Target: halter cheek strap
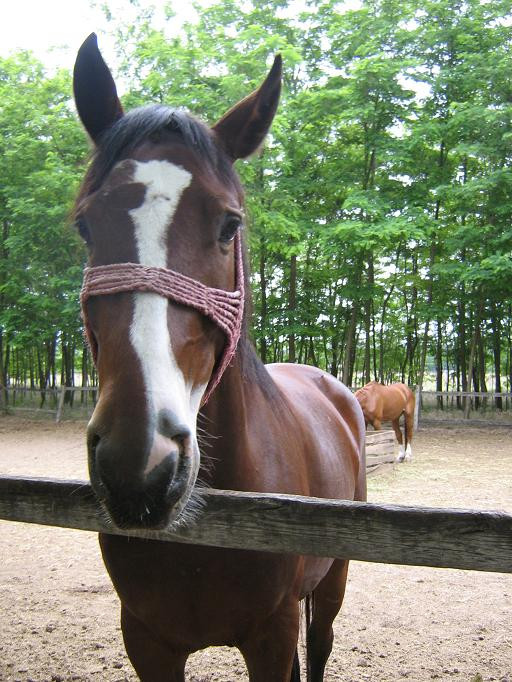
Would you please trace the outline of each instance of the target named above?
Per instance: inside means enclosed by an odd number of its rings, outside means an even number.
[[[180,304],[194,308],[217,324],[226,335],[226,344],[213,372],[202,400],[202,406],[207,402],[234,356],[240,336],[244,309],[244,277],[240,234],[235,236],[235,264],[236,282],[234,292],[208,287],[196,280],[175,271],[165,268],[147,266],[135,263],[121,263],[85,268],[80,298],[82,314],[86,334],[95,364],[97,356],[97,348],[87,315],[86,301],[92,296],[106,295],[124,292],[147,292],[154,293]]]

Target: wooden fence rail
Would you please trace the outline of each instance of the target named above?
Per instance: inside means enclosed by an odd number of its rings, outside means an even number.
[[[61,386],[53,388],[40,389],[14,385],[7,387],[0,386],[0,398],[5,398],[5,405],[0,399],[0,409],[27,412],[35,412],[39,414],[54,414],[57,424],[62,420],[66,392],[70,392],[86,395],[91,392],[97,393],[99,388],[94,386],[84,387],[69,387]],[[421,394],[422,398],[442,397],[450,400],[455,398],[462,399],[487,399],[490,403],[497,398],[512,399],[512,392],[482,392],[444,391],[422,390]],[[8,396],[14,394],[30,394],[38,395],[44,393],[57,399],[54,409],[17,406],[9,405]],[[416,429],[420,420],[421,404],[418,391],[416,389],[416,405],[414,421],[414,428]]]
[[[0,476],[0,519],[143,537],[151,539],[225,547],[355,559],[372,562],[479,570],[512,573],[512,516],[499,512],[425,508],[371,504],[295,496],[210,490],[204,493],[204,509],[195,524],[172,531],[125,532],[108,524],[87,482]]]
[[[13,385],[7,388],[0,385],[0,394],[4,400],[0,405],[0,410],[24,413],[23,412],[35,413],[39,415],[44,414],[55,415],[55,420],[57,424],[61,421],[66,397],[67,393],[79,394],[83,400],[83,395],[87,397],[89,393],[98,394],[98,387],[94,386],[84,387],[75,387],[61,386],[53,388],[49,387],[43,389],[24,386],[19,386]],[[46,398],[52,398],[54,407],[39,407],[35,405],[30,406],[14,405],[10,402],[13,398],[20,395],[24,397],[31,396],[38,399],[44,394]],[[90,410],[94,409],[94,401],[90,406]]]
[[[470,392],[458,391],[441,391],[427,390],[423,389],[421,393],[423,395],[453,398],[454,397],[470,397],[468,398],[478,397],[492,399],[497,397],[508,398],[512,398],[512,393],[508,392],[496,392],[492,391],[488,392],[482,392],[474,391]]]
[[[509,400],[512,396],[512,392],[497,392],[493,391],[487,392],[469,391],[441,391],[427,390],[423,389],[420,393],[416,387],[415,394],[414,430],[417,429],[421,420],[420,416],[423,410],[423,398],[441,398],[446,399],[447,403],[455,399],[462,400],[466,405],[466,409],[463,414],[464,420],[458,419],[440,420],[429,417],[426,419],[431,422],[452,423],[468,423],[470,413],[471,401],[475,399],[482,399],[491,402],[498,398]],[[470,420],[474,423],[490,425],[495,424],[497,421],[476,419],[478,420]],[[507,426],[511,422],[499,421],[500,426]]]

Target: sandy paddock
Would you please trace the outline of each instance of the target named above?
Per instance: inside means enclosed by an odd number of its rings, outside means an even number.
[[[380,682],[442,680],[477,682],[492,680],[512,682],[512,575],[360,563],[352,562],[345,604],[335,623],[335,645],[325,680],[349,682]],[[132,682],[137,679],[125,655],[118,621],[119,605],[102,564],[95,534],[0,521],[0,681],[76,681]],[[414,463],[397,466],[393,472],[370,479],[369,500],[382,502],[504,510],[512,513],[512,429],[493,427],[488,429],[458,428],[424,428],[417,434]],[[84,424],[28,421],[13,417],[0,417],[0,473],[86,478]],[[222,682],[248,680],[239,652],[224,648],[202,651],[190,658],[187,670],[190,682]]]

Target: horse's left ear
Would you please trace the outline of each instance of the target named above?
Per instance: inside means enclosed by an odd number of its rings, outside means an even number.
[[[75,101],[80,118],[85,128],[94,142],[97,143],[102,133],[113,125],[117,120],[123,116],[123,110],[117,95],[116,86],[110,71],[104,60],[98,48],[96,34],[92,33],[84,42],[79,49],[74,67],[73,80],[73,86]]]
[[[242,100],[226,113],[212,128],[215,133],[222,147],[233,160],[244,158],[256,151],[263,141],[270,127],[278,105],[281,90],[282,64],[281,56],[277,55],[270,71],[260,88]]]

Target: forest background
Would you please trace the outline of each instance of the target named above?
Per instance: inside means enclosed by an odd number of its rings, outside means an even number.
[[[284,92],[268,142],[257,157],[237,165],[246,189],[253,286],[253,339],[263,361],[307,362],[326,369],[352,387],[373,379],[421,384],[429,379],[439,389],[511,391],[512,377],[512,0],[436,0],[366,0],[352,9],[340,2],[310,2],[299,13],[293,0],[225,1],[197,10],[197,20],[186,22],[173,35],[166,29],[173,24],[172,3],[157,26],[153,9],[140,5],[137,22],[126,23],[108,14],[126,109],[155,101],[184,107],[210,123],[261,82],[277,51],[284,58]],[[51,74],[31,53],[20,51],[0,60],[0,386],[95,385],[96,377],[83,336],[78,298],[86,252],[68,217],[88,157],[88,146],[71,101],[71,67]]]

